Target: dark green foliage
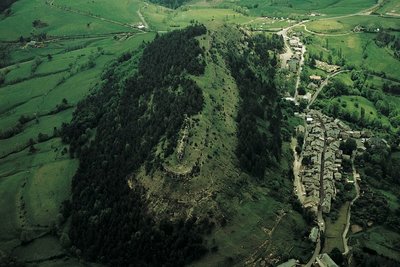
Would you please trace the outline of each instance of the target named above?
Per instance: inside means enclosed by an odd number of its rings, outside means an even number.
[[[10,62],[10,45],[8,44],[0,44],[0,67],[2,67],[7,66]],[[5,76],[4,72],[3,75]],[[5,79],[5,77],[2,78]],[[4,84],[4,79],[3,82]]]
[[[150,2],[164,6],[170,8],[175,9],[179,7],[189,1],[190,0],[149,0]]]
[[[17,1],[15,0],[1,0],[0,3],[0,12],[2,12],[7,9],[15,2]]]
[[[383,91],[387,93],[393,94],[400,95],[400,84],[393,84],[395,83],[391,84],[386,82],[387,83],[384,83],[383,87]]]
[[[1,131],[0,129],[0,140],[3,139],[7,139],[13,137],[13,136],[18,134],[22,132],[23,130],[23,125],[19,122],[14,126],[3,130]]]
[[[145,189],[136,183],[132,189],[127,186],[127,177],[134,179],[134,172],[144,163],[157,167],[157,159],[154,160],[154,148],[163,137],[169,145],[168,150],[173,150],[184,119],[184,113],[190,116],[202,110],[203,100],[202,92],[196,83],[186,77],[185,73],[196,75],[204,73],[204,64],[201,59],[203,51],[199,47],[195,37],[206,32],[205,26],[197,25],[186,29],[166,34],[157,38],[144,49],[137,73],[122,81],[123,75],[117,72],[118,66],[127,63],[134,65],[135,57],[131,54],[124,54],[103,73],[104,84],[98,91],[79,103],[71,124],[62,126],[63,140],[70,143],[70,153],[79,157],[80,165],[71,185],[73,193],[71,210],[72,218],[72,225],[69,235],[73,244],[82,250],[82,254],[86,259],[100,261],[111,266],[182,266],[198,258],[206,252],[201,235],[213,226],[207,219],[197,221],[195,215],[191,220],[171,222],[167,217],[158,223],[148,211],[145,196]],[[88,129],[97,128],[95,139],[89,142]]]
[[[345,95],[349,94],[349,90],[348,86],[341,81],[337,79],[332,83],[330,83],[325,87],[324,91],[324,95],[329,98],[334,97]]]
[[[400,58],[400,38],[385,31],[382,31],[378,33],[375,38],[375,42],[378,46],[383,47],[387,46],[393,50],[394,54],[397,58]]]
[[[385,197],[380,193],[372,190],[371,188],[376,188],[389,191],[398,196],[397,186],[400,182],[400,169],[399,167],[400,159],[394,156],[394,152],[390,150],[382,140],[371,138],[367,144],[367,149],[362,156],[357,158],[357,164],[361,172],[362,179],[361,186],[362,193],[360,197],[354,204],[354,210],[352,207],[352,221],[361,225],[365,226],[367,221],[372,221],[377,224],[383,224],[395,230],[399,231],[400,214],[400,210],[390,210],[389,205]]]
[[[340,250],[336,247],[334,248],[333,248],[331,252],[330,251],[329,255],[335,263],[339,265],[340,266],[342,266],[344,262],[345,259],[344,258]]]
[[[395,267],[399,266],[399,263],[382,256],[378,255],[379,254],[375,251],[365,247],[361,250],[358,249],[354,251],[353,256],[356,266],[369,267],[374,267],[378,266],[387,267]]]
[[[351,138],[350,138],[345,141],[342,141],[340,144],[340,148],[343,152],[344,154],[351,155],[354,150],[357,149],[357,144],[355,139]]]
[[[264,176],[265,170],[268,164],[274,161],[279,161],[281,154],[281,123],[282,115],[278,100],[279,94],[274,82],[276,59],[275,53],[268,53],[269,50],[280,50],[283,46],[283,40],[279,37],[274,37],[268,38],[263,35],[257,35],[249,40],[249,47],[243,51],[236,50],[234,45],[230,46],[226,58],[232,74],[235,79],[239,89],[241,100],[237,118],[238,126],[238,146],[236,152],[238,158],[242,169],[252,175],[261,178]]]

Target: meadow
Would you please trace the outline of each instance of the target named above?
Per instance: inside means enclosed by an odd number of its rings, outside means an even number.
[[[367,29],[376,30],[374,29],[387,30],[400,30],[399,22],[399,18],[391,17],[391,18],[376,16],[368,16],[358,15],[355,16],[328,19],[309,21],[311,22],[306,23],[308,29],[315,32],[322,33],[336,33],[334,34],[343,33],[349,33],[357,26],[361,26]]]
[[[339,250],[343,252],[344,251],[342,235],[347,221],[347,211],[349,207],[349,202],[347,202],[339,209],[338,213],[338,217],[337,220],[333,221],[329,218],[326,219],[326,224],[325,241],[324,245],[323,252],[328,253],[332,251],[335,247],[339,249]]]
[[[254,1],[248,0],[240,0],[237,4],[247,9],[251,15],[262,16],[285,17],[308,17],[312,13],[318,13],[327,16],[332,16],[352,14],[368,8],[375,4],[374,0],[322,0],[300,1],[302,0],[272,0],[264,1],[258,0]],[[230,3],[230,0],[223,3],[226,4]]]
[[[356,33],[340,36],[323,36],[315,35],[302,31],[303,28],[299,28],[308,39],[308,43],[307,47],[309,54],[321,55],[324,61],[328,61],[329,55],[333,58],[334,63],[340,59],[338,55],[340,52],[347,66],[366,69],[368,71],[372,73],[384,73],[386,77],[390,78],[397,79],[400,71],[400,62],[384,47],[379,47],[374,41],[375,33]]]
[[[394,15],[398,16],[400,13],[400,4],[398,1],[394,0],[387,0],[382,7],[380,7],[377,11],[378,13],[386,15]]]

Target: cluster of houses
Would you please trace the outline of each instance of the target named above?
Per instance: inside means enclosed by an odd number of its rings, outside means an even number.
[[[318,75],[310,75],[309,78],[310,81],[308,85],[307,84],[307,89],[313,93],[316,91],[323,81],[324,81],[322,77]]]
[[[340,142],[349,138],[355,138],[357,145],[357,149],[356,153],[363,153],[366,149],[364,144],[370,136],[366,131],[354,131],[347,125],[338,119],[334,119],[324,115],[320,111],[314,110],[310,110],[306,116],[307,129],[308,129],[303,146],[302,157],[303,155],[303,169],[300,171],[301,179],[305,189],[305,197],[304,206],[316,210],[320,203],[324,213],[330,213],[332,199],[336,197],[336,191],[335,182],[344,182],[342,172],[342,160],[351,160],[350,155],[345,155],[340,148]],[[345,182],[351,183],[355,181],[347,179]],[[322,200],[320,194],[323,193]],[[324,171],[321,175],[321,169]],[[323,186],[321,187],[321,180]]]
[[[301,180],[305,189],[305,195],[304,206],[316,210],[320,203],[324,213],[329,213],[331,208],[331,204],[336,195],[335,181],[343,181],[341,170],[343,157],[346,157],[340,149],[340,141],[350,137],[357,138],[361,138],[361,132],[357,131],[353,131],[345,124],[338,119],[334,119],[324,115],[320,111],[314,110],[310,110],[306,116],[306,121],[308,130],[305,137],[302,154],[303,158],[303,167],[300,172]]]
[[[289,39],[289,44],[294,53],[288,61],[287,63],[290,71],[295,72],[297,71],[302,57],[303,49],[303,44],[298,36],[296,36],[296,33],[293,33],[291,37]]]

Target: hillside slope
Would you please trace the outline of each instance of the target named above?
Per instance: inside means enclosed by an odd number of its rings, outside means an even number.
[[[301,233],[292,233],[289,228],[293,223],[305,226],[300,214],[292,211],[289,201],[291,189],[289,175],[291,157],[286,148],[282,153],[282,138],[287,139],[280,131],[288,124],[283,121],[279,93],[274,84],[276,58],[275,51],[282,49],[282,40],[276,37],[250,36],[238,29],[222,26],[216,30],[207,30],[203,25],[195,25],[183,30],[175,31],[158,37],[146,47],[122,56],[103,73],[103,82],[96,92],[79,104],[71,124],[63,126],[63,139],[70,144],[70,155],[79,158],[80,166],[73,180],[72,219],[70,238],[88,260],[96,260],[112,265],[142,264],[148,266],[178,266],[187,264],[210,252],[204,260],[212,264],[241,264],[245,261],[256,261],[268,253],[276,256],[266,260],[279,261],[306,248]],[[274,236],[275,229],[288,236],[286,241],[298,249],[283,253],[286,248],[283,242],[263,248]],[[248,227],[245,231],[227,233],[228,227]],[[236,238],[244,238],[240,244],[231,244]],[[273,228],[265,237],[265,228]],[[240,218],[247,212],[248,218]],[[67,217],[70,210],[64,209]]]

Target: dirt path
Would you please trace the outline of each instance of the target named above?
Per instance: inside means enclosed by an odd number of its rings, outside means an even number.
[[[305,195],[304,193],[305,191],[304,185],[301,182],[300,175],[300,171],[302,158],[301,154],[299,157],[295,149],[297,145],[297,139],[293,137],[292,136],[291,144],[291,148],[293,152],[294,158],[293,165],[294,185],[295,194],[296,194],[300,202],[300,203],[304,203]]]
[[[305,20],[307,21],[302,21],[286,28],[282,29],[281,31],[277,32],[277,34],[282,36],[284,41],[285,47],[285,53],[281,54],[280,56],[281,64],[282,62],[282,67],[285,68],[287,64],[287,61],[292,57],[294,53],[290,46],[289,47],[288,41],[289,37],[288,36],[288,31],[294,27],[301,25],[309,20]],[[296,103],[297,102],[298,92],[298,88],[300,83],[300,79],[302,68],[304,64],[304,55],[306,51],[305,45],[302,46],[301,58],[299,63],[299,67],[296,73],[297,78],[296,79],[295,89],[295,93],[294,97]]]
[[[144,28],[149,29],[149,26],[145,19],[140,10],[140,7],[137,11],[137,13],[142,22],[142,24],[146,27]]]

